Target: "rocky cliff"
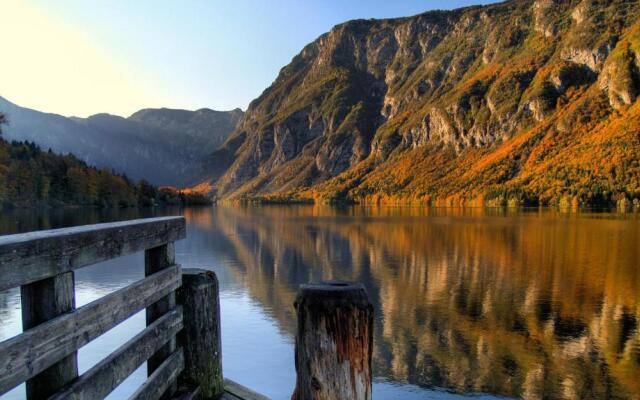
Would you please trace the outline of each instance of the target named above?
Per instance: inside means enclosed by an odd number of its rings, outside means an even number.
[[[425,13],[413,17],[383,20],[354,20],[337,26],[304,48],[279,74],[274,83],[252,102],[242,123],[209,159],[209,176],[199,187],[223,198],[258,197],[447,203],[596,203],[616,200],[629,201],[640,197],[640,108],[637,99],[640,89],[640,4],[636,1],[513,0],[494,5]]]

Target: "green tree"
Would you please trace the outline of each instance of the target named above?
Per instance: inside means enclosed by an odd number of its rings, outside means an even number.
[[[8,122],[8,121],[5,114],[1,113],[0,114],[0,139],[2,136],[2,125],[7,124]]]
[[[40,182],[40,191],[39,196],[41,201],[47,202],[49,200],[50,186],[50,181],[49,177],[44,176]]]
[[[157,195],[157,189],[151,185],[144,179],[139,182],[137,187],[138,195],[138,204],[144,206],[150,206],[154,205]]]

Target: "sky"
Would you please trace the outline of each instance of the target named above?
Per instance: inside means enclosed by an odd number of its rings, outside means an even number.
[[[307,44],[338,23],[357,18],[384,18],[413,15],[432,9],[449,9],[487,2],[478,0],[197,0],[188,1],[138,0],[3,0],[0,15],[0,35],[3,39],[0,62],[0,96],[21,106],[64,115],[84,117],[101,112],[127,116],[142,108],[157,107],[228,110],[238,107],[243,109],[275,80],[279,71]]]

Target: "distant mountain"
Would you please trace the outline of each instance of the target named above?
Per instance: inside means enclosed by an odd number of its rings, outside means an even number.
[[[143,109],[132,115],[127,119],[146,125],[172,132],[178,132],[182,134],[175,139],[183,147],[187,148],[198,157],[210,154],[224,142],[228,136],[236,127],[244,114],[242,110],[238,108],[230,111],[217,111],[209,109],[201,109],[194,111],[163,108],[159,109]]]
[[[202,173],[202,159],[222,143],[242,118],[243,112],[239,109],[226,112],[221,112],[205,109],[194,111],[166,109],[144,109],[127,118],[106,114],[99,114],[86,118],[68,117],[36,111],[18,106],[0,97],[0,112],[6,113],[9,124],[4,127],[4,138],[8,140],[32,141],[44,149],[51,148],[54,152],[63,154],[71,153],[91,165],[111,168],[135,180],[144,179],[156,185],[186,186],[198,181]]]
[[[640,21],[640,3],[636,0],[512,0],[497,4],[423,13],[412,17],[378,20],[355,20],[340,24],[310,43],[282,69],[273,84],[251,103],[241,124],[208,160],[208,177],[197,187],[221,198],[259,197],[277,199],[349,200],[363,202],[407,202],[441,204],[596,204],[635,200],[640,204]]]

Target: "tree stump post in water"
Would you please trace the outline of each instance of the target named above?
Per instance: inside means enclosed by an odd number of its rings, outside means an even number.
[[[362,284],[337,281],[331,281],[317,284],[301,285],[295,303],[298,321],[295,350],[295,359],[297,378],[292,400],[370,400],[372,380],[371,369],[371,361],[373,338],[373,308]]]
[[[222,366],[220,319],[219,289],[217,277],[212,271],[197,269],[183,269],[182,286],[178,291],[178,301],[183,307],[184,328],[180,338],[180,343],[184,349],[185,367],[179,379],[180,385],[188,387],[199,387],[201,399],[218,399],[224,392]]]

